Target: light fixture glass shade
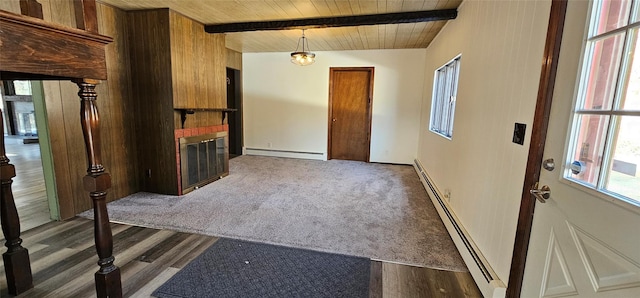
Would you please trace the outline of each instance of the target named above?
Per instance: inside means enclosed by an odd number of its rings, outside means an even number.
[[[309,65],[314,63],[315,61],[315,54],[310,52],[295,52],[291,53],[291,62],[298,65],[303,66]]]
[[[304,34],[304,30],[302,30],[302,37],[298,40],[298,44],[295,51],[291,53],[291,62],[297,65],[304,66],[312,64],[315,62],[315,54],[309,51],[308,47],[308,43]],[[300,44],[302,44],[302,51],[298,51]]]

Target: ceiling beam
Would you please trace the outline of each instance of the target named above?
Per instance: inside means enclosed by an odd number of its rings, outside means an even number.
[[[457,9],[446,9],[442,10],[418,11],[378,14],[328,17],[284,20],[247,22],[216,24],[205,25],[205,31],[209,33],[226,33],[252,31],[277,30],[302,29],[337,27],[371,25],[390,24],[411,23],[437,21],[453,19],[457,17]]]

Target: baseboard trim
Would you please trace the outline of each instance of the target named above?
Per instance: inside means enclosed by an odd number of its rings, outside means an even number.
[[[243,147],[243,154],[249,155],[266,156],[277,157],[296,158],[303,159],[326,160],[325,153],[317,152],[306,152],[302,151],[282,150],[275,149],[255,148],[249,148]]]
[[[429,176],[419,160],[415,158],[414,163],[414,167],[423,185],[443,222],[469,270],[474,280],[485,297],[504,297],[506,293],[506,286],[498,277],[473,241],[473,240],[457,217],[448,203],[433,181]]]

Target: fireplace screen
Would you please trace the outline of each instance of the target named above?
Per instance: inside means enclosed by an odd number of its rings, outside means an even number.
[[[219,133],[209,134],[191,137],[180,138],[181,176],[183,194],[187,193],[196,188],[216,180],[228,174],[228,143],[227,132],[217,132]]]

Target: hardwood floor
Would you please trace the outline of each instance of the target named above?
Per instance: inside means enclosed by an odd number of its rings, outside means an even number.
[[[16,205],[20,219],[21,231],[25,231],[41,225],[51,221],[44,180],[42,164],[40,154],[40,148],[38,143],[26,144],[22,144],[22,138],[13,136],[5,136],[5,144],[7,156],[15,167],[16,171],[16,176],[13,180],[12,188]]]
[[[23,245],[29,250],[32,266],[35,288],[18,297],[95,297],[93,274],[98,269],[93,238],[93,221],[82,218],[75,218],[69,221],[51,222],[23,233]],[[114,236],[114,255],[121,270],[124,297],[149,297],[152,292],[218,239],[214,237],[147,228],[111,223]],[[370,297],[482,297],[469,274],[443,271],[382,262],[372,261]],[[8,296],[3,266],[0,270],[0,297]]]

